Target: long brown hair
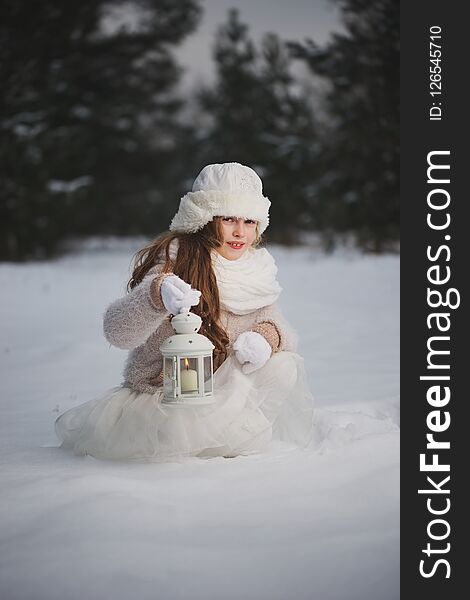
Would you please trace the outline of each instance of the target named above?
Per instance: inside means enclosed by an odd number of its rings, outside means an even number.
[[[194,233],[168,232],[163,234],[138,251],[134,256],[134,266],[132,275],[127,285],[128,292],[138,285],[153,266],[160,260],[164,260],[162,272],[172,272],[188,283],[194,288],[201,291],[201,298],[198,305],[191,307],[191,311],[199,315],[202,319],[201,334],[209,338],[215,346],[214,355],[214,364],[216,368],[222,363],[226,356],[229,339],[226,332],[219,322],[220,316],[220,300],[216,277],[212,267],[211,250],[220,247],[224,242],[220,216],[216,217],[200,230]],[[169,253],[170,244],[175,238],[180,243],[174,265]],[[253,246],[260,244],[261,238],[257,224],[256,230],[257,234]]]

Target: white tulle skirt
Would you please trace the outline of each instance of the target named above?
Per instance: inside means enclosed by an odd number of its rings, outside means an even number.
[[[55,427],[63,448],[70,448],[78,455],[88,454],[101,459],[130,459],[150,461],[162,461],[191,456],[207,457],[216,456],[234,456],[265,451],[272,440],[282,440],[304,448],[311,442],[313,431],[313,398],[308,388],[303,360],[297,353],[280,352],[273,355],[262,368],[248,375],[244,374],[234,355],[230,355],[214,375],[214,404],[202,406],[162,405],[163,387],[152,393],[141,393],[122,386],[111,389],[101,396],[69,410],[56,418]]]

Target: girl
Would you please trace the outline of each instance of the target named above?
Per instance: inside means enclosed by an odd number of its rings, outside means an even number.
[[[130,351],[124,370],[124,382],[98,398],[66,411],[56,421],[56,431],[64,447],[73,449],[76,454],[86,454],[105,459],[134,459],[156,461],[188,456],[232,456],[261,452],[274,437],[304,447],[311,441],[313,400],[307,386],[302,358],[296,352],[296,336],[282,316],[276,303],[282,289],[276,279],[277,266],[266,248],[255,249],[269,221],[269,201],[262,193],[262,182],[253,169],[237,163],[207,164],[196,178],[191,191],[184,196],[167,232],[137,253],[127,295],[110,304],[104,315],[104,335],[111,344]],[[200,332],[214,343],[214,403],[206,406],[187,406],[162,404],[163,390],[162,356],[159,348],[163,341],[174,333],[170,323],[171,317],[189,308],[203,319]]]

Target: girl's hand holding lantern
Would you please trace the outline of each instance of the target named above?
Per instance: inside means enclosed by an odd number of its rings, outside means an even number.
[[[247,331],[239,335],[233,346],[236,357],[242,365],[242,370],[246,375],[262,367],[270,357],[272,353],[272,349],[270,345],[262,335],[254,331]]]
[[[175,315],[185,310],[189,310],[191,306],[198,305],[201,294],[200,290],[192,289],[191,286],[176,275],[171,275],[163,280],[160,290],[163,303],[168,312]]]

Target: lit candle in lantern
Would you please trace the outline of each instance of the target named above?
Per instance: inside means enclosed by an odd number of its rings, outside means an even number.
[[[196,370],[189,369],[189,362],[187,358],[184,359],[185,365],[185,369],[182,369],[180,374],[181,376],[181,392],[189,392],[198,390],[198,379]]]

